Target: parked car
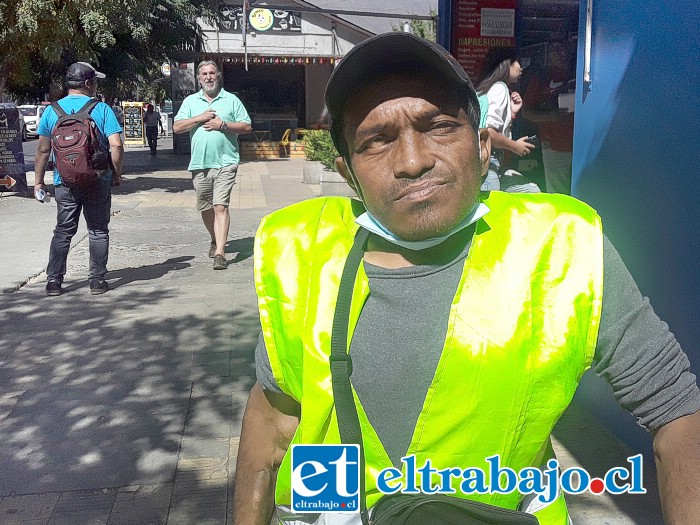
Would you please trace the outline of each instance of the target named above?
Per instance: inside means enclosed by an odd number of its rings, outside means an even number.
[[[43,113],[47,106],[43,105],[20,105],[18,108],[22,114],[25,126],[25,135],[22,136],[25,141],[27,136],[38,136],[37,131],[39,121]]]

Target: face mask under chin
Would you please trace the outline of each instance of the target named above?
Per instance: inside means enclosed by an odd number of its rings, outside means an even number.
[[[431,248],[440,244],[456,233],[471,225],[488,213],[489,209],[484,203],[478,202],[470,211],[465,218],[452,228],[440,236],[417,241],[411,241],[402,239],[391,232],[386,228],[368,211],[356,218],[355,222],[360,226],[391,243],[404,248],[416,251]]]

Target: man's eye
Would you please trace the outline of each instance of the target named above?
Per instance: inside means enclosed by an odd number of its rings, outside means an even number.
[[[448,130],[457,128],[459,126],[458,123],[451,121],[439,121],[431,124],[430,129],[433,130]]]
[[[389,138],[383,135],[378,135],[370,138],[364,141],[358,151],[359,152],[369,149],[380,147],[389,142]]]
[[[385,143],[388,141],[387,137],[380,135],[381,136],[376,136],[369,139],[368,144],[376,145]]]

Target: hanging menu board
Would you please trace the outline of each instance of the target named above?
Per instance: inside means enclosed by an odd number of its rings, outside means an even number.
[[[452,53],[475,83],[479,80],[485,59],[491,49],[499,47],[516,48],[515,32],[517,0],[453,0],[453,16]]]
[[[145,145],[145,137],[143,121],[143,102],[125,102],[122,104],[124,115],[124,143],[127,145]]]

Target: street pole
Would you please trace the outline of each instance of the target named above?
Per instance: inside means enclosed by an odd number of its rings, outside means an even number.
[[[451,52],[451,48],[452,44],[451,40],[452,28],[452,8],[453,0],[438,0],[438,17],[436,41],[447,50]]]

